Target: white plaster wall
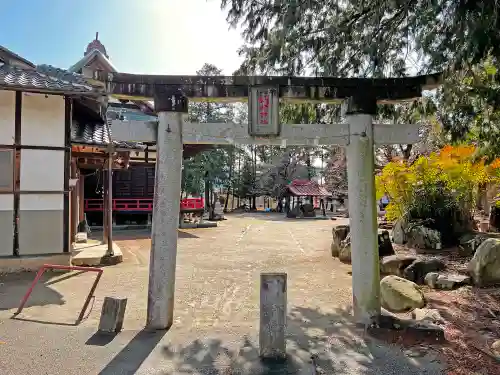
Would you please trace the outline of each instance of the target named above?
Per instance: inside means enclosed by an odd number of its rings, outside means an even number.
[[[22,145],[55,146],[64,146],[65,136],[65,105],[64,96],[24,93],[22,100],[21,141]]]
[[[13,211],[14,207],[14,199],[13,194],[0,194],[0,211]]]
[[[41,211],[63,210],[63,194],[20,194],[20,210]],[[47,223],[47,225],[52,225],[55,223]]]
[[[20,190],[43,191],[64,191],[64,151],[60,150],[40,150],[22,149],[21,154],[20,181]]]
[[[0,90],[0,144],[14,144],[15,120],[15,91],[8,91]]]

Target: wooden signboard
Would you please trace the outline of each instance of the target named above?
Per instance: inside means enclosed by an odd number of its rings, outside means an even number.
[[[260,87],[251,87],[249,97],[249,135],[254,136],[277,136],[280,134],[279,113],[279,106],[278,87]]]

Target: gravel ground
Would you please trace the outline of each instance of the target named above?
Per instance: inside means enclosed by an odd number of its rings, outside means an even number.
[[[385,374],[441,374],[442,366],[428,353],[422,356],[407,355],[396,346],[384,344],[366,337],[350,320],[351,284],[350,267],[330,257],[331,227],[344,221],[286,220],[276,214],[232,214],[216,229],[200,229],[180,232],[176,286],[176,305],[174,315],[174,325],[168,333],[150,333],[142,331],[146,313],[146,298],[150,240],[146,231],[116,233],[117,242],[124,254],[125,262],[117,266],[106,267],[89,316],[78,326],[72,326],[95,275],[85,274],[50,275],[35,291],[19,320],[9,319],[33,275],[10,276],[0,280],[0,374],[176,374]],[[290,358],[285,365],[263,366],[258,360],[258,313],[259,273],[268,271],[288,273],[288,303],[287,348]],[[99,337],[95,333],[104,296],[126,296],[128,300],[124,331],[115,337]],[[315,355],[316,373],[310,361],[311,355]]]

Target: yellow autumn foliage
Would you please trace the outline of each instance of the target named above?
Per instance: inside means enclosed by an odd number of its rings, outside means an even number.
[[[434,209],[439,210],[439,207],[425,208],[425,205],[434,204],[441,201],[437,195],[447,195],[446,200],[447,205],[451,201],[463,210],[470,210],[473,206],[475,195],[474,193],[480,184],[498,181],[500,176],[500,158],[487,165],[484,159],[478,159],[474,158],[476,151],[475,147],[471,145],[448,146],[427,157],[421,156],[414,163],[410,164],[401,160],[392,161],[384,167],[382,171],[376,178],[377,200],[386,192],[390,198],[390,203],[386,208],[388,220],[394,220],[408,214],[410,210],[418,211]]]

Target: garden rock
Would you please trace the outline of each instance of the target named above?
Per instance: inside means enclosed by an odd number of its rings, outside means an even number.
[[[411,228],[407,234],[407,241],[408,245],[416,248],[423,249],[441,249],[441,236],[439,232],[435,230],[426,227],[422,225],[416,225]]]
[[[465,256],[473,256],[478,247],[485,241],[488,237],[484,235],[466,234],[460,238],[459,243],[459,251],[460,255]]]
[[[425,303],[424,296],[418,285],[410,281],[394,275],[390,275],[383,278],[380,283],[381,303],[384,308],[392,312],[401,312],[424,307]]]
[[[424,321],[436,324],[444,324],[444,320],[437,309],[420,308],[416,308],[416,309],[412,311],[412,318],[416,320],[417,321]]]
[[[350,264],[351,262],[351,241],[350,234],[348,234],[345,240],[342,241],[340,245],[339,254],[339,259],[341,262]]]
[[[458,288],[465,285],[469,284],[471,279],[469,276],[457,274],[440,274],[436,272],[429,272],[425,277],[424,283],[430,287],[436,289],[450,290]]]
[[[457,274],[440,274],[437,279],[436,285],[439,289],[443,289],[448,290],[455,289],[465,285],[469,284],[471,279],[469,276]]]
[[[478,247],[473,257],[468,265],[468,269],[475,285],[480,286],[486,286],[500,283],[500,240],[495,238],[488,238]]]
[[[331,251],[332,257],[339,257],[341,242],[346,239],[348,234],[349,234],[350,228],[348,225],[341,225],[332,228],[332,236],[333,238],[331,246]]]
[[[407,255],[396,254],[396,255],[387,256],[382,258],[380,264],[380,271],[382,274],[391,275],[403,276],[403,271],[416,260],[416,257]]]
[[[379,257],[387,256],[395,254],[390,238],[389,232],[387,230],[383,230],[382,232],[378,234],[378,243]]]
[[[425,275],[424,282],[427,285],[431,288],[436,289],[436,283],[439,276],[439,273],[437,272],[430,272]]]
[[[349,232],[344,240],[340,242],[340,244],[338,247],[338,257],[341,262],[350,264],[352,260],[351,255],[351,233]],[[391,255],[395,253],[391,245],[388,231],[383,231],[378,238],[378,245],[379,257],[382,254],[387,254]],[[332,241],[332,256],[336,253],[337,247],[333,245]],[[389,242],[390,247],[387,246],[387,242]]]
[[[500,360],[500,340],[496,340],[491,346],[491,350],[494,355]]]
[[[407,239],[405,231],[406,229],[405,221],[401,219],[400,219],[395,222],[395,223],[392,230],[392,234],[393,240],[395,244],[401,245],[405,244]]]
[[[409,266],[403,271],[403,277],[409,280],[418,284],[423,284],[426,275],[430,272],[436,272],[444,270],[446,267],[443,261],[436,258],[424,258],[422,259],[417,259]]]

